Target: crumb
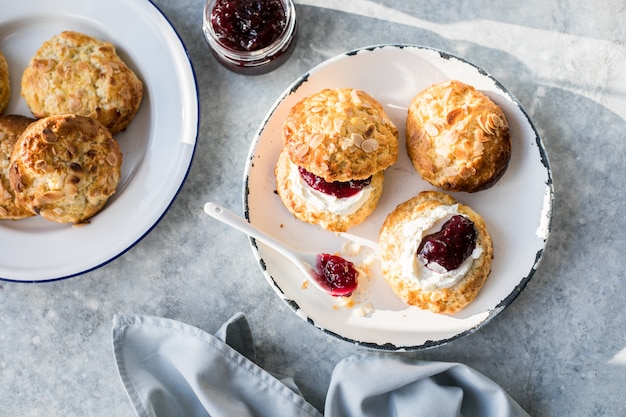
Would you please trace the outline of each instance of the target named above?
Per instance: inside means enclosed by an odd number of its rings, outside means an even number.
[[[359,252],[361,248],[361,246],[355,243],[346,241],[348,242],[343,243],[342,250],[346,255],[347,256],[356,256]]]
[[[370,317],[374,310],[373,306],[370,302],[363,304],[358,307],[354,310],[354,314],[359,317]]]

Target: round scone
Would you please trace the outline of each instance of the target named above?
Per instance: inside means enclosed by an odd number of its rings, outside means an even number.
[[[48,220],[61,223],[82,223],[101,210],[109,198],[115,191],[121,175],[122,154],[117,142],[103,125],[92,118],[76,115],[57,115],[44,118],[29,125],[16,142],[10,160],[9,177],[17,199],[24,206]]]
[[[381,229],[379,240],[382,270],[385,279],[397,295],[407,304],[438,313],[456,313],[473,301],[484,284],[491,270],[493,251],[492,241],[482,217],[468,206],[459,203],[452,197],[444,193],[435,191],[426,191],[413,198],[397,206],[395,210],[388,215]]]
[[[9,71],[8,64],[4,56],[0,50],[0,115],[6,110],[10,99],[10,91],[11,93],[10,84]]]
[[[290,111],[283,125],[283,149],[275,168],[277,191],[283,203],[296,218],[309,223],[317,224],[328,230],[342,232],[366,219],[374,210],[382,193],[385,169],[397,161],[398,155],[398,130],[385,113],[382,106],[373,98],[361,90],[344,88],[340,89],[325,89],[298,102]]]
[[[491,187],[505,172],[511,156],[511,143],[508,122],[501,108],[488,97],[471,86],[458,81],[454,80],[430,86],[416,95],[409,106],[406,124],[406,138],[408,154],[415,168],[425,180],[435,186],[447,191],[476,192]]]
[[[0,117],[0,219],[19,219],[32,216],[33,213],[18,203],[9,179],[9,161],[15,144],[18,138],[21,134],[35,119],[19,115],[5,115]]]
[[[114,45],[77,32],[65,31],[44,42],[30,61],[23,73],[21,83],[21,94],[35,117],[40,118],[52,115],[65,114],[77,114],[94,118],[99,121],[114,134],[125,129],[136,115],[143,97],[143,85],[137,76],[118,55]]]

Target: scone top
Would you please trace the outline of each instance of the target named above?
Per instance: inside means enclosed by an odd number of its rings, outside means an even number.
[[[451,80],[441,83],[435,84],[419,92],[410,103],[407,120],[407,151],[414,166],[424,179],[433,185],[448,191],[476,192],[490,187],[502,176],[508,165],[511,154],[511,142],[508,122],[501,108],[483,93],[469,85],[456,80]]]
[[[29,62],[22,75],[21,84],[21,94],[30,110],[36,118],[62,114],[76,114],[93,118],[99,121],[113,134],[125,130],[134,118],[141,104],[144,91],[142,82],[117,53],[115,46],[109,42],[103,41],[82,33],[73,31],[64,31],[44,42]]]
[[[381,104],[364,91],[347,88],[325,89],[298,102],[291,110],[283,126],[283,145],[292,163],[329,182],[365,179],[395,163],[398,157],[398,130],[385,113]]]

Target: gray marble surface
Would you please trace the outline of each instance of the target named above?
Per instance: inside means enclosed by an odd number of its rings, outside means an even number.
[[[555,191],[553,230],[538,271],[520,296],[482,330],[438,348],[403,355],[429,360],[456,361],[472,366],[501,385],[533,416],[626,416],[626,275],[623,268],[626,239],[624,215],[626,104],[626,7],[622,0],[605,0],[599,3],[561,0],[439,2],[382,0],[378,1],[313,0],[297,1],[300,37],[296,52],[284,66],[269,74],[251,78],[235,74],[219,66],[210,55],[201,32],[202,0],[155,0],[186,44],[196,72],[202,114],[196,154],[188,179],[168,213],[149,235],[119,258],[97,270],[72,279],[42,284],[0,283],[0,414],[10,416],[134,416],[117,374],[111,350],[111,319],[116,312],[164,316],[213,332],[233,314],[242,310],[251,322],[262,367],[293,376],[309,401],[322,410],[331,371],[339,360],[364,349],[334,338],[301,321],[273,292],[259,270],[245,236],[209,219],[201,210],[204,201],[215,200],[241,213],[243,171],[252,137],[273,102],[296,77],[317,64],[344,51],[372,44],[401,42],[419,44],[450,51],[486,69],[512,91],[526,109],[542,137],[551,162]],[[0,230],[0,245],[9,245]]]

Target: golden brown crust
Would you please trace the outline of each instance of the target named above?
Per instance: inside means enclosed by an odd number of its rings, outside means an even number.
[[[10,92],[11,94],[9,71],[8,64],[4,56],[0,50],[0,115],[7,109],[10,98]]]
[[[0,219],[19,219],[32,216],[32,212],[19,204],[9,180],[9,164],[11,153],[18,138],[25,129],[36,120],[20,115],[6,115],[0,117]]]
[[[283,126],[283,143],[291,161],[317,176],[329,182],[365,179],[395,163],[398,156],[398,131],[385,113],[381,104],[362,90],[345,89],[325,89],[298,102],[291,110]]]
[[[492,186],[503,174],[507,168],[511,152],[511,144],[507,119],[499,106],[473,87],[458,81],[453,80],[430,86],[416,95],[410,105],[406,124],[407,150],[414,167],[424,179],[433,185],[448,191],[476,192]]]
[[[397,295],[406,303],[422,309],[427,309],[436,313],[452,313],[457,312],[473,301],[484,284],[491,270],[491,263],[493,256],[493,250],[492,241],[483,218],[468,206],[459,203],[453,198],[445,193],[434,191],[426,191],[413,198],[401,204],[392,212],[388,215],[381,229],[379,245],[380,245],[383,275],[388,283]],[[483,251],[482,255],[473,261],[471,267],[463,278],[454,285],[448,288],[425,290],[414,280],[403,277],[400,258],[406,242],[405,232],[408,224],[421,217],[428,216],[436,206],[451,206],[458,203],[458,213],[465,215],[473,222],[477,232],[477,246],[481,247]]]
[[[285,207],[298,219],[305,222],[319,225],[323,228],[331,231],[340,232],[344,232],[350,228],[364,221],[375,209],[382,193],[384,178],[384,171],[379,171],[373,175],[371,181],[372,191],[369,197],[361,207],[354,214],[337,214],[327,211],[322,211],[315,208],[298,195],[294,193],[294,187],[289,176],[292,165],[287,153],[284,149],[280,155],[275,168],[277,191]]]
[[[122,154],[116,141],[102,124],[91,118],[75,115],[57,115],[41,119],[31,124],[21,135],[15,145],[10,160],[10,180],[18,201],[32,211],[49,220],[61,223],[82,223],[101,210],[110,196],[114,193],[121,174]]]
[[[21,84],[21,93],[34,116],[38,118],[60,114],[77,114],[94,118],[99,121],[114,134],[125,129],[132,120],[139,108],[143,95],[143,84],[136,75],[118,56],[114,45],[77,32],[65,31],[43,43],[24,71]]]

